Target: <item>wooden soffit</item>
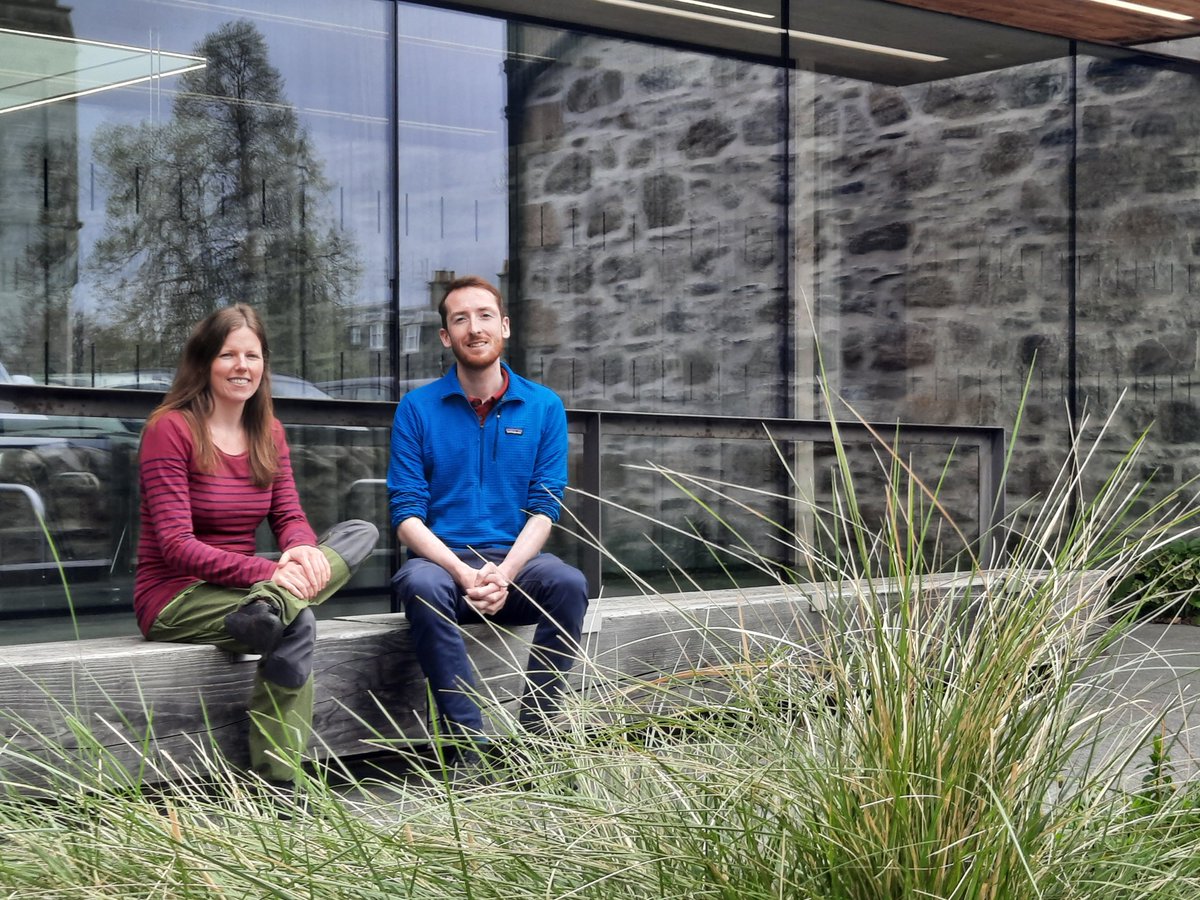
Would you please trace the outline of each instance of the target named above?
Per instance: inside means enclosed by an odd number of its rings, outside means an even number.
[[[1175,21],[1144,13],[1119,8],[1088,0],[888,0],[897,4],[990,22],[1072,39],[1128,46],[1200,35],[1200,0],[1143,0],[1144,5],[1192,16],[1189,21]]]

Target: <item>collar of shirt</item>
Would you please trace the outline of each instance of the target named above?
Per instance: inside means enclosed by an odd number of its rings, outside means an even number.
[[[500,388],[491,396],[485,399],[468,397],[470,403],[476,412],[481,424],[490,412],[503,396],[509,386],[509,376],[507,370],[501,367],[503,379]]]

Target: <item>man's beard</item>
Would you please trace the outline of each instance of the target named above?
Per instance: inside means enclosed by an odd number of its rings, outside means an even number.
[[[468,369],[481,370],[489,368],[502,357],[505,346],[505,340],[501,337],[497,337],[492,342],[489,348],[489,353],[485,356],[469,355],[460,351],[459,345],[455,345],[452,350],[458,364]]]

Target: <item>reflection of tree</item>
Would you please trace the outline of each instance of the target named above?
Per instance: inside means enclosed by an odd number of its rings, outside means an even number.
[[[78,338],[71,315],[70,298],[77,276],[77,247],[78,241],[76,148],[74,138],[64,136],[52,141],[43,139],[25,146],[19,171],[41,173],[42,190],[35,210],[25,222],[23,252],[13,274],[18,301],[7,311],[1,327],[5,339],[3,350],[13,370],[42,377],[49,371],[57,374],[67,370],[76,362],[72,344]],[[54,123],[61,128],[64,116]]]
[[[323,204],[329,189],[322,167],[283,92],[283,79],[270,63],[264,38],[251,22],[235,20],[207,36],[195,50],[207,59],[207,68],[182,75],[172,118],[168,123],[110,126],[97,131],[94,147],[108,194],[106,228],[94,254],[95,275],[112,299],[111,315],[128,340],[155,348],[171,359],[193,322],[220,306],[240,300],[256,305],[267,316],[276,360],[283,368],[303,372],[330,358],[339,342],[341,305],[353,290],[360,269],[352,239],[332,225]]]

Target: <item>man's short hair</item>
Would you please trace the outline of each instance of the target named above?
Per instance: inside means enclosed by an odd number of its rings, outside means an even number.
[[[502,317],[506,315],[505,304],[504,300],[499,289],[489,282],[481,277],[473,275],[467,275],[452,280],[447,286],[439,303],[438,307],[442,328],[447,329],[446,298],[456,290],[467,288],[477,288],[487,291],[496,299],[499,312]]]

